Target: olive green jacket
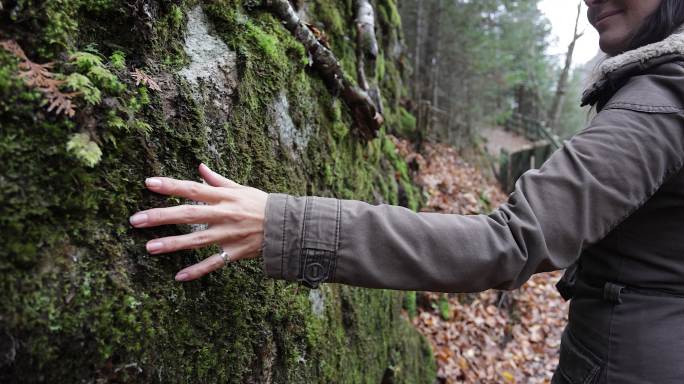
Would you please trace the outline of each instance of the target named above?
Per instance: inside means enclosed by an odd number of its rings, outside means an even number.
[[[577,261],[583,253],[600,244],[608,234],[613,233],[608,254],[621,256],[602,261],[601,269],[607,274],[620,269],[625,253],[633,255],[633,278],[635,284],[681,285],[684,280],[684,228],[684,195],[675,188],[662,188],[666,185],[681,185],[684,180],[681,170],[684,159],[684,71],[681,52],[663,50],[643,55],[611,67],[585,95],[585,103],[596,104],[599,111],[585,129],[568,141],[540,169],[527,171],[518,181],[508,201],[489,215],[462,215],[416,212],[400,207],[318,197],[298,197],[282,194],[270,194],[267,202],[263,259],[265,274],[275,278],[302,282],[313,287],[322,282],[333,282],[365,287],[453,292],[481,291],[490,288],[510,289],[520,286],[535,272],[566,268]],[[640,268],[653,269],[652,261],[641,254],[662,255],[657,268],[671,273],[649,275]],[[640,217],[639,222],[629,221],[629,217]],[[630,229],[625,233],[619,231],[621,227]]]

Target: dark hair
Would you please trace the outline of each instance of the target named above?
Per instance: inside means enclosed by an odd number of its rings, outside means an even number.
[[[645,45],[661,41],[671,34],[680,26],[684,23],[684,1],[680,0],[663,0],[655,12],[644,20],[644,22],[632,39],[627,49],[628,50],[636,49]]]

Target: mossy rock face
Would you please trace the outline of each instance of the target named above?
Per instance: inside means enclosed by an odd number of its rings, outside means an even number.
[[[0,48],[0,363],[0,382],[316,382],[325,383],[432,382],[435,368],[428,345],[401,315],[401,294],[325,284],[318,292],[264,277],[260,260],[243,261],[193,283],[178,284],[173,281],[174,272],[211,254],[215,248],[161,256],[148,256],[143,247],[148,239],[191,231],[186,225],[134,231],[126,221],[134,211],[184,202],[145,191],[142,180],[150,174],[197,180],[197,166],[202,161],[234,180],[270,191],[329,196],[398,204],[400,188],[409,206],[417,209],[419,195],[411,185],[406,166],[383,131],[369,143],[356,137],[348,109],[331,95],[308,63],[308,55],[273,16],[256,1],[220,0],[216,1],[22,0],[5,2],[0,13],[0,40],[15,39],[34,63],[55,62],[50,70],[56,78],[70,78],[76,112],[72,118],[46,111],[45,94],[27,86],[20,77],[21,59]],[[352,2],[321,1],[303,2],[309,19],[324,23],[338,55],[353,68],[353,40],[341,34],[354,34]],[[400,36],[392,0],[381,0],[380,45],[394,44]],[[383,89],[401,89],[400,72],[393,54],[384,54]],[[399,117],[397,93],[385,93],[389,114]]]

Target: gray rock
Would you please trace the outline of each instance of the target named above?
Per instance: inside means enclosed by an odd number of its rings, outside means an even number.
[[[196,87],[203,85],[208,86],[223,96],[232,95],[237,84],[236,55],[222,40],[211,34],[212,28],[206,15],[200,6],[195,6],[188,14],[187,30],[185,40],[184,49],[190,59],[190,65],[179,72],[190,84]],[[215,103],[220,107],[221,99],[214,99]]]
[[[312,134],[313,129],[309,126],[305,126],[300,128],[296,127],[289,113],[289,102],[285,92],[281,92],[271,106],[271,110],[273,117],[274,125],[270,127],[271,133],[279,139],[281,145],[290,152],[293,157],[298,154],[302,154],[306,148]]]
[[[325,309],[325,299],[323,294],[322,289],[313,289],[309,291],[309,299],[311,303],[313,313],[320,318],[324,317]]]

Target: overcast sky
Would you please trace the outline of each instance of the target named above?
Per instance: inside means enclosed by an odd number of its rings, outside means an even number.
[[[539,4],[539,8],[547,17],[550,21],[552,26],[553,43],[549,51],[550,54],[559,55],[560,60],[564,60],[568,44],[572,41],[574,24],[578,2],[571,0],[541,0]],[[580,31],[585,30],[584,35],[578,40],[573,57],[573,64],[576,65],[585,63],[594,57],[598,51],[598,35],[594,29],[588,22],[586,18],[586,6],[583,2],[582,7],[582,14],[580,18]]]

